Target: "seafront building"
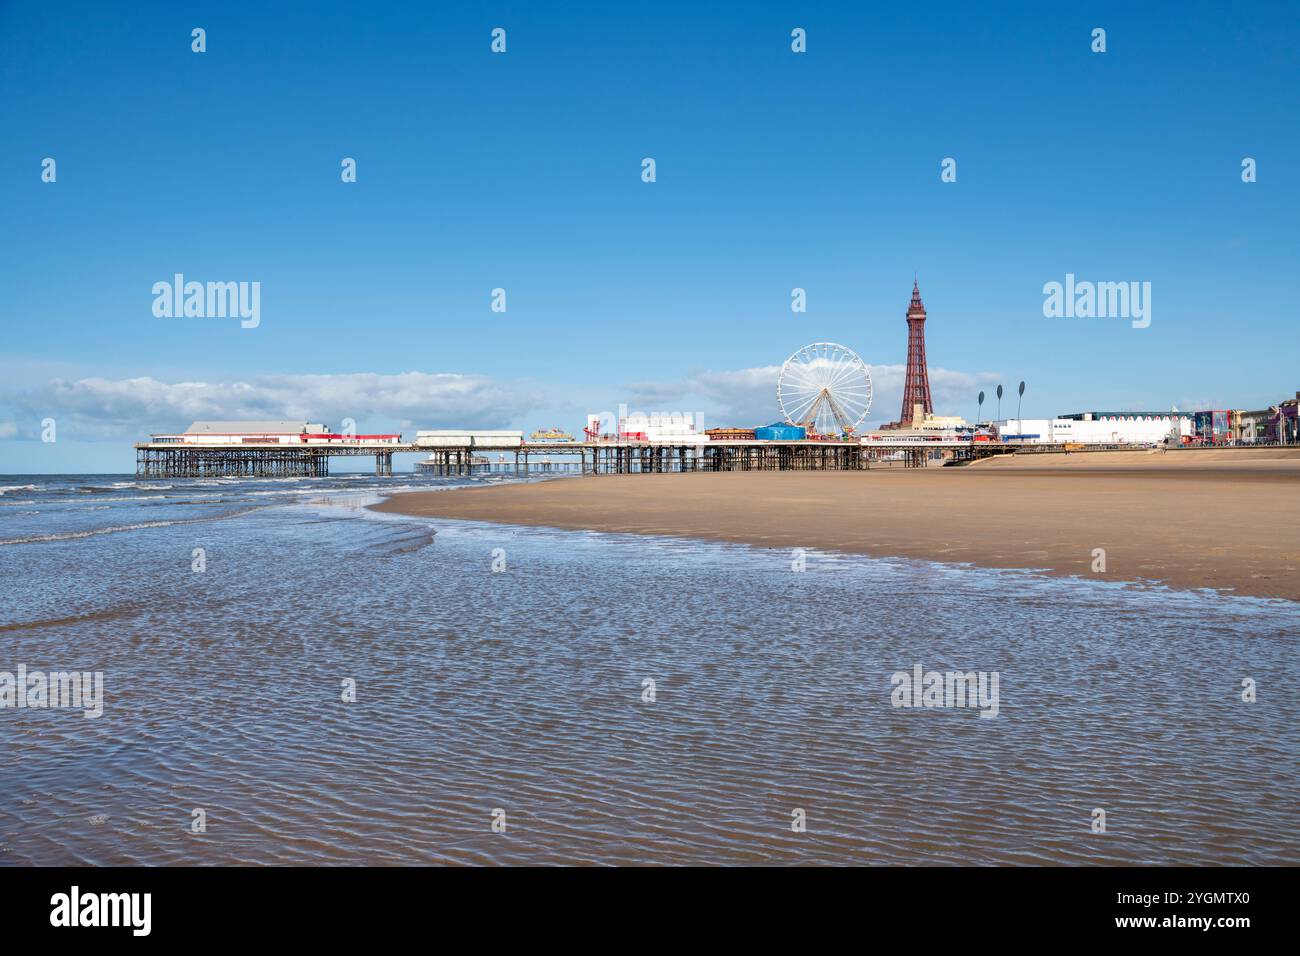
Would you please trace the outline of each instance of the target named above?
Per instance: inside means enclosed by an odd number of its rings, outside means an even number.
[[[444,429],[416,431],[414,445],[420,448],[430,448],[519,447],[524,444],[523,430]]]
[[[860,438],[865,443],[913,438],[919,440],[958,440],[970,437],[976,429],[959,416],[942,416],[924,412],[921,405],[914,406],[912,415],[907,424],[891,423],[875,431],[864,433]]]
[[[1234,412],[1233,431],[1233,437],[1235,441],[1245,443],[1256,443],[1266,441],[1270,424],[1273,420],[1275,414],[1274,409],[1262,409],[1260,410],[1239,410]]]
[[[619,439],[663,442],[674,444],[703,444],[707,439],[696,416],[683,413],[657,413],[627,412],[621,409],[618,418],[618,435]],[[599,416],[588,416],[589,428],[599,424]]]
[[[1134,445],[1181,444],[1193,435],[1193,422],[1190,416],[1180,413],[1097,413],[1089,412],[1049,419],[1007,419],[992,423],[994,432],[1001,441],[1031,444],[1079,444]]]
[[[271,421],[194,421],[184,432],[176,434],[153,434],[150,441],[155,444],[175,444],[209,446],[244,445],[358,444],[398,444],[401,440],[400,433],[360,435],[351,432],[335,433],[327,425],[301,421],[275,420]]]
[[[1297,416],[1297,409],[1300,404],[1300,391],[1294,399],[1288,399],[1266,409],[1254,410],[1237,410],[1230,413],[1231,418],[1228,424],[1228,432],[1232,440],[1243,443],[1269,443],[1292,444],[1300,442],[1300,420]]]
[[[301,435],[327,433],[326,425],[306,422],[279,420],[275,421],[194,421],[184,432],[176,434],[153,434],[150,439],[155,443],[205,444],[280,443],[295,443],[301,441]]]
[[[1300,392],[1296,392],[1295,398],[1286,400],[1275,406],[1265,434],[1266,440],[1287,444],[1300,443]]]

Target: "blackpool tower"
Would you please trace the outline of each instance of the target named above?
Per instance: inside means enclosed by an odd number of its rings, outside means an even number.
[[[926,312],[920,296],[918,283],[914,280],[914,287],[906,318],[908,326],[908,355],[902,407],[898,423],[905,428],[913,423],[915,406],[920,406],[924,413],[934,414],[927,370],[924,331]]]

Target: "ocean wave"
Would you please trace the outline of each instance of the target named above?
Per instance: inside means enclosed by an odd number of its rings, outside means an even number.
[[[0,546],[40,543],[79,539],[130,531],[190,524],[231,518],[250,513],[262,507],[258,505],[251,506],[221,514],[192,518],[138,522],[92,529],[21,536],[16,538],[0,539]]]
[[[145,484],[137,482],[116,482],[108,485],[84,485],[75,487],[77,492],[92,494],[102,494],[125,490],[156,491],[171,490],[176,486],[169,484]]]
[[[46,534],[32,535],[9,539],[0,539],[0,546],[77,539],[106,534],[157,527],[165,527],[177,523],[172,521],[156,521],[152,522],[142,522],[110,527],[69,532],[58,532]]]
[[[86,510],[99,510],[103,508],[107,508],[110,503],[136,503],[141,501],[170,499],[174,496],[160,495],[150,496],[112,497],[98,497],[91,499],[96,503],[90,507],[81,507],[89,499],[70,499],[60,500],[52,496],[46,498],[14,499],[12,505],[31,504],[39,504],[71,511]],[[9,506],[10,502],[4,502],[0,504]]]
[[[11,491],[34,491],[38,490],[38,486],[31,484],[22,485],[0,486],[0,497]]]

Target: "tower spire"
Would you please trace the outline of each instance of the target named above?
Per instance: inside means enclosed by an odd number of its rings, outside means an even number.
[[[919,279],[914,277],[914,287],[906,318],[908,326],[908,353],[903,401],[899,422],[904,427],[914,422],[917,405],[923,413],[934,414],[928,378],[924,336],[926,313],[919,290]]]

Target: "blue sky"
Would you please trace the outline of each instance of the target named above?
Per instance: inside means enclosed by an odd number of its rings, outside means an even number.
[[[912,275],[920,276],[937,410],[974,417],[976,391],[1027,379],[1026,416],[1108,408],[1261,407],[1300,390],[1297,257],[1300,33],[1292,5],[1145,4],[971,5],[774,4],[605,6],[576,4],[0,4],[0,329],[0,473],[131,469],[131,441],[208,416],[355,418],[362,431],[462,425],[580,428],[585,414],[627,404],[647,410],[704,411],[709,424],[754,424],[775,419],[774,368],[802,344],[825,339],[854,347],[877,375],[873,422],[897,417]],[[194,280],[261,282],[261,323],[153,316],[151,286],[179,272]],[[1135,330],[1126,319],[1044,318],[1042,286],[1065,278],[1152,283],[1152,326]],[[44,417],[58,422],[58,442],[36,441]],[[807,313],[790,312],[791,288],[807,289]],[[1242,157],[1257,159],[1258,182],[1241,182]],[[506,29],[507,53],[490,53],[492,28]],[[790,51],[792,28],[807,30],[807,54]],[[340,182],[342,158],[356,159],[358,182]],[[192,28],[207,30],[207,53],[191,52]],[[943,158],[957,160],[957,182],[940,182]],[[1107,52],[1091,52],[1092,28],[1107,30]],[[57,160],[57,182],[41,182],[42,158]],[[506,289],[507,312],[491,312],[491,289]],[[657,182],[641,182],[642,158],[656,159]]]

